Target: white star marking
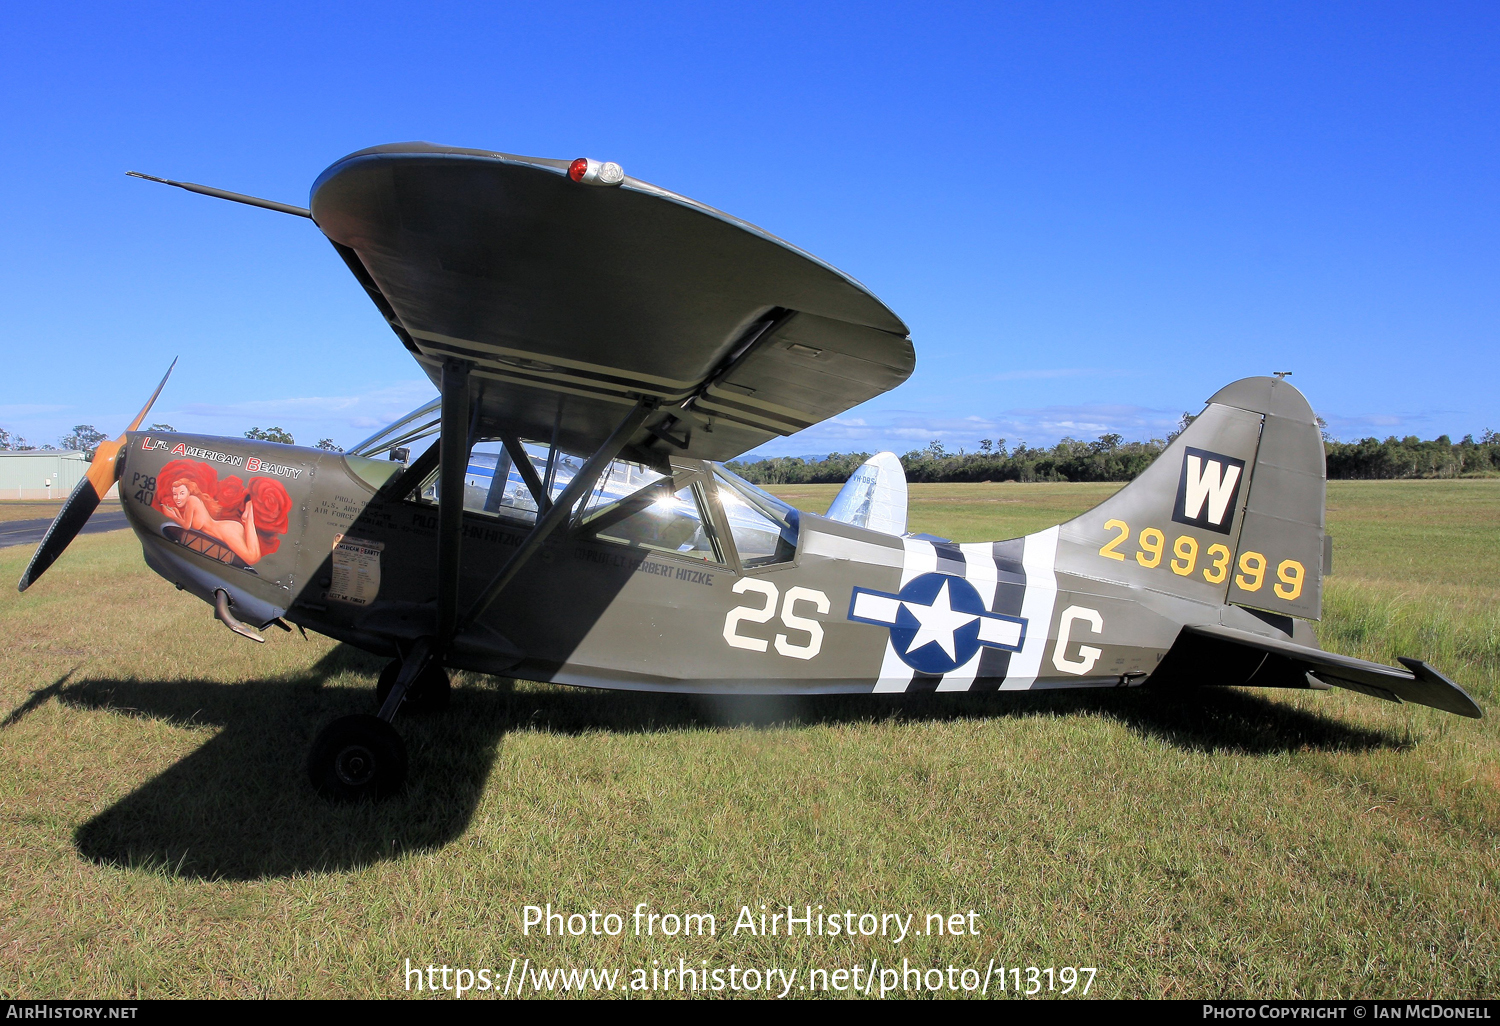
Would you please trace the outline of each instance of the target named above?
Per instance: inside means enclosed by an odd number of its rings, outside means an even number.
[[[952,661],[957,659],[954,632],[971,622],[980,618],[978,614],[956,611],[951,608],[948,582],[945,581],[930,605],[919,605],[906,600],[902,604],[919,620],[920,626],[907,651],[907,655],[931,643],[937,643]]]

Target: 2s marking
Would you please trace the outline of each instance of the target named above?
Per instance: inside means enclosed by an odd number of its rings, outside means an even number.
[[[809,639],[804,643],[794,643],[786,633],[775,634],[774,645],[777,652],[784,656],[806,660],[819,654],[824,636],[824,629],[819,621],[797,613],[797,603],[809,604],[820,614],[828,614],[831,602],[824,592],[802,587],[788,588],[780,607],[780,620],[788,630],[806,633]],[[767,652],[768,642],[762,639],[743,636],[738,631],[741,622],[766,623],[775,616],[780,595],[778,587],[770,581],[756,578],[743,578],[735,583],[732,590],[737,594],[754,593],[763,599],[761,606],[742,605],[730,610],[725,617],[723,635],[729,646],[756,652]]]

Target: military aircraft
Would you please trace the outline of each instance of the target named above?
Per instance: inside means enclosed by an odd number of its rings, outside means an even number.
[[[1225,386],[1141,476],[1085,515],[1026,537],[968,545],[906,531],[906,486],[896,457],[880,454],[853,476],[825,517],[802,512],[730,472],[721,462],[836,415],[905,381],[915,364],[906,324],[855,279],[750,224],[591,159],[557,160],[414,143],[364,149],[332,164],[313,184],[309,209],[182,182],[166,184],[312,219],[441,395],[345,454],[254,440],[138,430],[147,410],[99,452],[20,579],[23,592],[60,554],[115,481],[150,568],[213,606],[218,620],[247,639],[292,623],[391,659],[377,685],[377,712],[340,718],[321,730],[308,759],[311,784],[334,800],[380,797],[401,786],[407,767],[396,712],[440,711],[449,697],[448,667],[591,687],[695,693],[786,694],[960,692],[1204,684],[1326,689],[1331,685],[1478,718],[1480,707],[1458,686],[1416,658],[1393,667],[1321,651],[1313,632],[1330,563],[1322,442],[1309,402],[1284,378],[1252,377]]]

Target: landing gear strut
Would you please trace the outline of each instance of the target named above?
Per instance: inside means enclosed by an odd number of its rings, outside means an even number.
[[[415,711],[437,711],[447,705],[451,686],[441,664],[442,655],[460,629],[458,613],[463,517],[464,478],[475,421],[469,379],[471,364],[453,357],[443,363],[439,443],[439,489],[436,616],[437,636],[419,638],[403,658],[387,666],[376,689],[380,704],[379,714],[346,717],[329,724],[316,739],[309,757],[308,772],[314,786],[328,798],[350,801],[382,797],[399,789],[407,772],[406,748],[390,724],[398,711],[407,701]],[[642,401],[615,434],[619,441],[608,455],[594,454],[559,498],[569,500],[564,508],[550,508],[506,565],[512,577],[524,560],[563,519],[593,479],[588,472],[598,473],[656,404]],[[504,574],[489,590],[497,594],[508,578]]]
[[[409,687],[402,707],[404,711],[418,714],[443,712],[447,707],[451,696],[451,684],[444,668],[434,663],[429,665]],[[382,707],[387,700],[403,666],[403,660],[393,659],[381,672],[376,687],[377,704]]]
[[[435,711],[446,705],[451,690],[446,672],[433,660],[431,642],[422,638],[404,659],[393,661],[382,674],[377,690],[381,703],[379,715],[359,714],[336,719],[319,733],[309,754],[308,773],[313,786],[328,799],[347,802],[381,799],[397,791],[406,780],[407,758],[404,742],[390,723],[407,700],[417,711]]]

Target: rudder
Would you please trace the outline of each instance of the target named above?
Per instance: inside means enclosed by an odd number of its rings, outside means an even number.
[[[1263,426],[1243,517],[1243,524],[1227,601],[1305,619],[1320,619],[1325,553],[1326,477],[1324,447],[1316,416],[1302,393],[1282,379],[1262,377],[1240,380],[1220,390],[1208,402],[1262,413]]]

